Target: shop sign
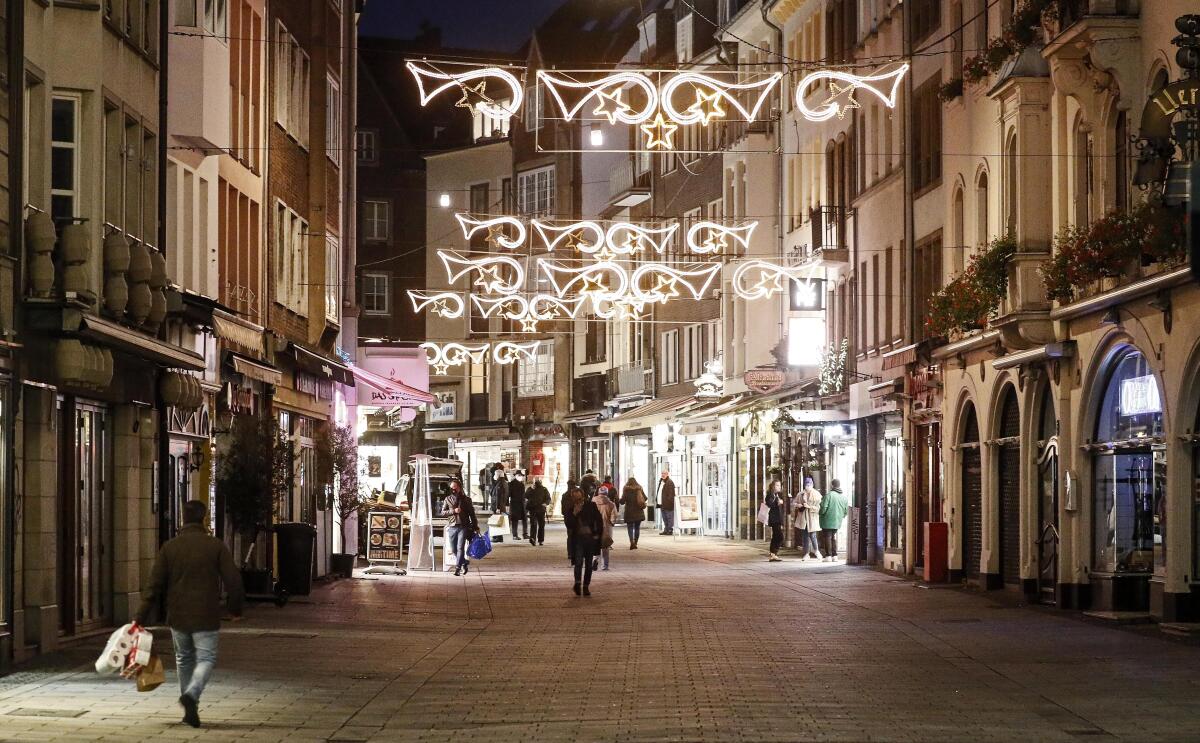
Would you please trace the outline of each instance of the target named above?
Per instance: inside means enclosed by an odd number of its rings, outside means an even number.
[[[680,429],[680,433],[685,436],[719,434],[721,430],[721,425],[720,420],[715,420],[696,422],[683,424]]]
[[[565,432],[561,424],[555,423],[538,423],[533,426],[530,439],[551,439],[566,438]]]
[[[368,540],[366,556],[369,563],[382,562],[400,562],[402,552],[404,519],[399,512],[393,511],[378,512],[374,511],[368,514]]]
[[[744,373],[743,380],[748,389],[759,394],[767,394],[775,391],[784,385],[785,377],[785,372],[781,369],[769,367],[760,367],[748,370]]]
[[[545,473],[545,454],[541,446],[540,442],[531,442],[530,446],[531,450],[529,456],[529,471],[528,473],[530,477],[542,477]]]
[[[1161,401],[1156,381],[1153,375],[1122,379],[1120,387],[1120,414],[1125,417],[1158,413],[1162,411]]]
[[[1171,83],[1156,91],[1147,99],[1142,114],[1139,147],[1142,153],[1133,182],[1141,186],[1166,179],[1171,159],[1176,147],[1174,139],[1177,135],[1172,123],[1181,112],[1188,118],[1194,118],[1200,107],[1200,63],[1200,15],[1185,15],[1176,19],[1175,24],[1180,34],[1171,42],[1178,47],[1176,60],[1185,73],[1184,78]]]

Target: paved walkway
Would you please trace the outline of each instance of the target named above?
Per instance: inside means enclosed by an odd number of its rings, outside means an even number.
[[[930,589],[870,570],[794,560],[768,565],[760,549],[727,541],[644,536],[640,550],[629,552],[620,534],[612,570],[596,574],[592,598],[574,597],[560,529],[544,547],[504,543],[463,578],[429,574],[340,581],[282,609],[257,604],[244,622],[223,631],[220,666],[202,702],[203,730],[180,726],[173,672],[157,692],[138,695],[127,682],[98,676],[87,668],[102,639],[0,680],[0,741],[83,740],[489,741],[946,741],[1123,739],[1140,741],[1193,739],[1200,725],[1200,646],[1163,637],[1155,628],[1126,630],[989,596]]]

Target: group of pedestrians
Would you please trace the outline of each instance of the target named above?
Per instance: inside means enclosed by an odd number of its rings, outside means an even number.
[[[647,501],[644,490],[634,477],[630,477],[618,495],[616,486],[611,477],[600,480],[592,470],[587,470],[580,480],[569,479],[561,499],[561,512],[567,531],[567,550],[574,574],[573,592],[577,595],[590,596],[590,583],[595,570],[609,571],[614,540],[613,535],[619,507],[629,536],[629,550],[637,549],[641,524],[646,518]]]
[[[849,510],[849,500],[842,491],[840,481],[836,479],[832,480],[829,492],[823,495],[815,486],[812,477],[805,477],[803,489],[793,502],[793,524],[798,533],[796,543],[802,561],[811,558],[830,562],[838,560],[837,534]],[[783,542],[784,514],[786,500],[781,481],[773,480],[763,501],[767,509],[767,525],[771,532],[768,560],[772,562],[782,561],[778,554]]]

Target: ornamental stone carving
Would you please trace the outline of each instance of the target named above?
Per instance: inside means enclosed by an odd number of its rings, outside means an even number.
[[[104,256],[103,263],[105,276],[104,291],[104,306],[108,312],[118,316],[125,312],[129,297],[129,290],[125,275],[129,269],[131,258],[129,240],[120,232],[112,232],[104,239]]]
[[[152,272],[152,266],[148,248],[143,243],[134,243],[131,247],[131,258],[128,271],[126,276],[129,283],[129,297],[126,311],[130,322],[135,325],[141,325],[146,322],[152,307],[152,293],[149,283]]]
[[[30,258],[29,269],[31,295],[40,298],[47,298],[53,295],[55,270],[52,256],[56,240],[56,228],[49,215],[42,212],[32,212],[25,222],[26,235],[30,245]]]
[[[146,318],[146,326],[152,331],[156,330],[166,316],[167,304],[165,290],[169,284],[165,258],[161,252],[153,249],[148,251],[151,268],[149,283],[151,294],[151,308]]]

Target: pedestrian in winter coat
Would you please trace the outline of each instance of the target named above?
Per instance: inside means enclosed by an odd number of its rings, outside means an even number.
[[[560,509],[567,531],[567,545],[568,557],[573,563],[575,558],[574,541],[574,527],[575,517],[583,503],[587,500],[582,490],[578,488],[574,479],[569,479],[566,484],[566,489],[560,499]]]
[[[783,542],[783,529],[784,499],[781,480],[774,480],[770,485],[766,494],[764,501],[768,508],[768,520],[766,524],[771,531],[771,536],[768,561],[772,562],[781,561],[778,556],[778,552]]]
[[[669,471],[664,470],[660,477],[657,502],[661,512],[664,527],[661,534],[666,535],[673,534],[676,487],[670,476]]]
[[[472,500],[455,483],[451,493],[444,499],[442,515],[448,519],[446,530],[447,540],[452,552],[457,557],[454,575],[458,576],[469,572],[469,560],[466,554],[466,548],[471,539],[478,531],[478,521]]]
[[[576,595],[590,596],[589,586],[593,570],[595,569],[594,560],[599,553],[604,529],[604,519],[594,500],[584,499],[578,511],[574,516],[568,528],[573,549],[572,560],[574,567],[574,591]]]
[[[489,496],[489,504],[491,512],[496,513],[504,511],[507,507],[508,491],[508,482],[506,476],[501,472],[497,472]]]
[[[609,570],[610,549],[613,543],[613,527],[615,523],[617,514],[617,506],[610,496],[612,492],[607,486],[601,485],[592,500],[602,515],[604,527],[600,551],[602,566],[602,570]]]
[[[531,545],[535,544],[540,545],[544,544],[547,510],[551,501],[551,495],[540,479],[536,479],[533,486],[527,491],[525,505],[531,525],[529,540]]]
[[[827,493],[822,501],[819,509],[821,533],[826,561],[836,561],[838,556],[837,533],[849,509],[849,502],[846,496],[842,491],[839,480],[835,479],[831,483],[831,490]]]
[[[798,543],[802,561],[810,556],[817,560],[820,556],[820,549],[817,543],[817,536],[820,530],[820,518],[819,511],[823,495],[814,487],[814,480],[808,476],[804,480],[804,488],[798,497],[795,510],[795,527],[800,530],[800,539]]]
[[[229,550],[222,541],[210,535],[203,524],[208,508],[202,501],[188,501],[183,508],[183,526],[176,537],[164,544],[154,564],[150,582],[134,621],[145,626],[165,599],[166,614],[165,619],[171,630],[181,694],[178,701],[184,710],[183,722],[193,727],[200,727],[198,703],[216,663],[221,612],[220,602],[222,583],[227,594],[226,607],[235,620],[240,619],[244,594],[241,578]]]
[[[640,527],[646,516],[646,499],[645,492],[635,478],[631,476],[624,487],[619,501],[623,508],[623,516],[629,537],[631,550],[636,549],[640,535]]]
[[[511,525],[511,533],[514,540],[518,538],[518,523],[521,527],[521,539],[528,539],[528,520],[526,510],[526,493],[523,482],[517,477],[510,483],[508,499],[508,515]]]
[[[599,480],[595,474],[594,470],[588,469],[578,483],[580,489],[587,498],[591,498],[599,485]]]

